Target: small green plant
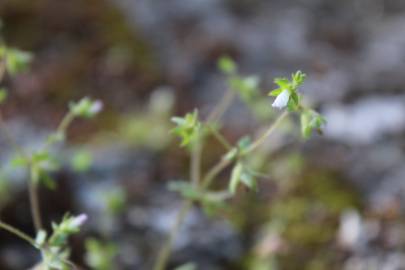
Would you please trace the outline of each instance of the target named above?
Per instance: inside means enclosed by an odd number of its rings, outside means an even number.
[[[38,195],[38,189],[39,185],[44,185],[49,188],[54,188],[56,184],[52,177],[52,173],[56,171],[60,166],[59,162],[55,154],[53,149],[55,145],[64,141],[66,137],[67,129],[75,118],[93,118],[102,108],[102,102],[84,98],[79,101],[70,104],[68,113],[64,117],[55,131],[51,133],[40,148],[31,152],[23,148],[14,140],[14,136],[9,131],[1,113],[0,114],[0,127],[5,134],[11,147],[15,150],[15,156],[11,161],[12,167],[19,167],[25,170],[28,176],[29,197],[32,217],[36,233],[36,237],[32,237],[18,229],[0,220],[0,228],[13,234],[26,241],[41,253],[42,260],[38,264],[35,269],[49,270],[54,269],[63,270],[76,268],[73,263],[69,261],[69,254],[68,237],[79,232],[81,227],[88,218],[84,213],[77,216],[73,216],[66,214],[59,223],[52,223],[52,232],[48,233],[44,228],[42,220]],[[16,49],[10,48],[4,45],[0,45],[0,83],[5,75],[14,76],[26,69],[28,64],[32,58],[30,54]],[[72,165],[79,170],[84,170],[89,164],[88,156],[83,153],[75,158]],[[4,102],[7,96],[7,90],[1,87],[0,92],[0,104]]]
[[[228,89],[221,100],[206,119],[202,119],[196,110],[181,117],[171,118],[175,125],[172,133],[180,137],[182,146],[190,151],[190,181],[171,182],[169,186],[170,190],[179,192],[185,201],[180,211],[169,235],[159,254],[153,270],[165,270],[169,258],[173,243],[185,218],[195,202],[199,202],[204,208],[211,209],[215,206],[219,206],[234,196],[242,186],[254,191],[258,189],[260,185],[257,180],[261,173],[255,170],[250,164],[250,160],[254,158],[256,152],[263,145],[286,118],[291,114],[298,114],[301,119],[302,136],[307,139],[312,135],[313,131],[320,131],[326,122],[324,118],[314,110],[303,105],[302,98],[299,88],[304,83],[306,75],[300,71],[292,74],[291,79],[277,77],[274,81],[278,88],[269,92],[269,95],[275,97],[272,106],[282,111],[263,133],[256,136],[243,136],[234,146],[220,131],[222,117],[237,96],[248,106],[257,117],[266,120],[268,115],[275,115],[270,112],[270,104],[261,94],[259,86],[260,80],[254,76],[243,76],[238,73],[238,68],[235,62],[226,57],[219,60],[218,66],[227,77]],[[211,135],[224,147],[224,153],[217,163],[210,168],[207,172],[203,173],[201,167],[204,144]],[[212,186],[214,182],[225,169],[232,167],[229,177],[228,189],[219,191]],[[195,269],[195,265],[188,264],[185,269]]]

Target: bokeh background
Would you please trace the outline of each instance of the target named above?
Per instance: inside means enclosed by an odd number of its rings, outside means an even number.
[[[191,213],[176,244],[169,269],[191,260],[201,269],[289,269],[405,270],[405,225],[403,217],[405,182],[405,0],[144,0],[2,0],[0,4],[1,34],[7,44],[33,53],[35,57],[29,70],[15,79],[9,79],[4,83],[11,89],[8,103],[1,108],[12,133],[24,147],[34,148],[58,123],[66,111],[68,102],[86,96],[102,100],[106,109],[92,122],[77,121],[69,133],[70,144],[62,149],[60,157],[66,164],[55,177],[59,186],[54,192],[41,188],[41,202],[46,221],[59,220],[65,212],[89,214],[90,219],[84,231],[72,240],[73,260],[85,269],[86,239],[92,237],[104,245],[102,250],[93,250],[112,260],[113,264],[102,269],[149,269],[181,203],[180,197],[166,188],[169,180],[187,178],[188,155],[169,134],[171,115],[179,115],[198,107],[205,116],[226,90],[225,78],[217,68],[217,59],[224,54],[234,58],[243,74],[261,75],[263,94],[273,88],[272,79],[277,76],[286,76],[299,69],[307,73],[308,78],[302,89],[309,103],[321,111],[328,120],[324,135],[305,141],[299,139],[299,130],[291,129],[288,136],[274,138],[271,142],[273,154],[268,157],[268,176],[261,180],[259,193],[242,192],[223,213],[213,217],[207,216],[197,207]],[[0,217],[28,232],[33,232],[23,172],[6,170],[12,152],[2,136],[0,158],[3,170],[0,187]],[[0,269],[26,269],[36,262],[38,254],[24,243],[1,231],[0,236]],[[252,119],[243,104],[236,102],[225,116],[224,132],[232,142],[261,125]],[[68,160],[77,151],[93,154],[92,162],[84,173]],[[204,163],[211,164],[218,156],[218,146],[209,144]]]

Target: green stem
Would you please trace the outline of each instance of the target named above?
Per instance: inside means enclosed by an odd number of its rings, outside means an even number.
[[[171,253],[172,249],[173,242],[176,238],[182,224],[193,204],[193,202],[189,200],[185,200],[181,209],[177,215],[175,223],[172,228],[166,241],[160,251],[157,259],[153,269],[156,270],[164,270],[166,266]],[[235,97],[234,91],[228,89],[220,101],[207,118],[205,122],[209,127],[211,123],[216,123],[223,115],[232,103],[232,102]],[[203,144],[201,135],[199,142],[194,145],[191,160],[191,175],[192,183],[196,186],[198,186],[200,181],[201,175],[201,160]]]
[[[223,145],[226,150],[230,151],[232,148],[232,146],[225,137],[218,132],[212,125],[208,124],[207,125],[208,127],[215,138]]]
[[[19,145],[16,141],[13,136],[9,131],[1,113],[0,114],[0,126],[3,130],[7,140],[10,144],[20,156],[22,158],[28,163],[30,163],[30,159],[29,157]]]
[[[203,189],[207,189],[218,174],[222,172],[226,167],[232,163],[232,160],[228,159],[222,158],[216,165],[211,168],[203,179],[202,183],[202,187]]]
[[[191,179],[192,183],[195,187],[197,187],[200,181],[201,169],[201,164],[202,148],[203,142],[201,137],[203,137],[200,135],[196,142],[193,144],[192,149],[191,157],[190,174]]]
[[[30,180],[28,184],[29,194],[30,205],[33,221],[36,231],[40,231],[43,227],[39,200],[38,193],[38,186],[37,179],[34,179],[33,173],[30,171]],[[62,120],[57,129],[55,134],[65,134],[68,127],[74,119],[75,115],[69,111]],[[42,151],[47,151],[52,145],[55,141],[48,140],[44,146],[43,145]],[[30,167],[32,171],[32,166],[30,163]]]
[[[75,115],[71,112],[69,111],[64,117],[57,128],[55,132],[55,134],[62,136],[65,136],[66,131],[69,126],[75,118]],[[45,151],[51,147],[51,146],[56,142],[52,140],[48,140],[44,146],[42,150]]]
[[[28,184],[29,197],[31,213],[34,225],[36,232],[37,232],[43,228],[42,220],[41,216],[40,205],[38,195],[38,186],[35,180],[31,177]]]
[[[180,211],[177,216],[175,222],[172,227],[167,240],[164,244],[164,245],[161,249],[154,267],[153,270],[164,270],[166,266],[171,253],[173,243],[177,236],[180,230],[181,226],[185,219],[192,206],[192,202],[187,200],[183,204]]]
[[[233,89],[228,89],[223,96],[221,100],[212,111],[205,122],[208,123],[216,123],[223,115],[227,110],[232,103],[236,95],[235,96],[235,91],[231,90]]]
[[[36,232],[42,228],[42,224],[40,211],[39,202],[37,191],[37,185],[34,180],[32,176],[32,172],[30,170],[30,178],[28,182],[28,186],[30,205],[31,213],[34,225]],[[6,137],[10,144],[20,156],[22,158],[26,161],[30,169],[32,169],[31,159],[24,151],[14,139],[14,138],[9,132],[7,127],[1,114],[0,115],[0,127],[4,130]]]
[[[1,221],[0,222],[0,228],[4,230],[9,232],[9,233],[13,234],[21,239],[25,240],[26,241],[33,246],[37,248],[37,246],[34,239],[28,235],[16,228]]]
[[[252,152],[255,150],[266,141],[269,136],[273,133],[278,126],[284,119],[288,115],[288,111],[284,111],[269,128],[254,142],[251,145],[243,154],[247,154]]]

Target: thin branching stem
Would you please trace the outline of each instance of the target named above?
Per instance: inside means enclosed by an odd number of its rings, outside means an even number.
[[[20,157],[24,159],[27,163],[30,163],[30,157],[25,153],[24,149],[20,147],[20,146],[16,141],[11,133],[10,133],[8,128],[5,122],[1,113],[0,114],[0,128],[3,130],[7,140],[12,147],[13,147]]]
[[[75,118],[75,115],[71,112],[69,111],[64,117],[57,128],[55,134],[58,136],[65,136],[65,134],[69,126]],[[55,142],[55,141],[48,139],[48,140],[45,145],[44,144],[43,151],[44,151],[48,150]]]
[[[214,124],[219,121],[218,120],[222,118],[222,117],[228,109],[234,100],[235,96],[236,96],[235,91],[231,90],[233,89],[228,89],[223,96],[221,100],[215,107],[212,111],[207,118],[206,123],[214,123]]]
[[[288,113],[288,111],[284,111],[275,121],[257,140],[252,143],[250,147],[246,150],[244,154],[247,154],[252,152],[255,150],[266,141],[269,136],[273,133],[281,122],[287,117]]]
[[[37,232],[43,228],[39,199],[38,192],[38,184],[34,177],[32,172],[30,172],[30,180],[28,184],[29,192],[30,206],[34,225]],[[65,134],[68,127],[75,118],[74,113],[68,112],[62,120],[57,129],[56,132],[57,135]],[[41,151],[47,151],[51,147],[54,142],[49,139],[43,147]],[[30,164],[30,170],[32,170],[32,164]]]
[[[30,244],[35,247],[37,247],[37,246],[34,239],[28,235],[16,228],[8,224],[1,221],[0,222],[0,228],[24,240]]]
[[[211,125],[212,124],[207,123],[207,127],[208,127],[210,131],[217,140],[219,142],[220,142],[223,147],[228,151],[230,151],[232,148],[232,146],[228,141],[222,134],[218,132],[216,128]]]
[[[30,169],[30,178],[28,182],[28,187],[30,206],[31,213],[35,229],[38,231],[42,228],[42,223],[39,202],[38,193],[37,188],[38,190],[37,183],[33,179],[31,169],[32,171],[32,164],[30,156],[24,152],[24,149],[20,147],[20,145],[15,141],[13,136],[10,133],[0,113],[0,127],[3,129],[7,139],[11,145],[19,155],[22,159],[23,158],[28,165]]]
[[[37,232],[43,228],[42,219],[39,200],[38,191],[38,182],[37,184],[34,180],[32,175],[29,181],[28,180],[28,185],[29,197],[31,213],[35,229]]]
[[[203,144],[202,139],[198,139],[193,143],[192,148],[191,158],[190,171],[190,175],[192,183],[196,188],[199,184],[201,175],[201,164],[202,148]]]
[[[172,250],[173,242],[176,238],[179,231],[183,222],[191,208],[194,203],[190,200],[185,200],[179,212],[176,217],[175,223],[170,231],[167,239],[160,251],[157,259],[153,269],[156,270],[163,270],[165,269]],[[232,103],[235,97],[235,93],[232,89],[228,89],[223,96],[221,100],[209,115],[204,123],[209,126],[218,122],[223,115]],[[200,185],[201,171],[201,160],[203,144],[203,137],[201,133],[199,139],[193,147],[191,159],[191,178],[192,183],[196,186]]]
[[[171,253],[173,243],[177,236],[180,230],[182,224],[187,216],[188,213],[192,207],[193,202],[189,200],[185,200],[187,201],[184,201],[182,206],[178,214],[177,214],[175,222],[172,227],[168,237],[166,241],[161,249],[153,269],[156,270],[164,270],[166,267],[169,258]]]
[[[204,191],[208,188],[219,174],[231,164],[234,160],[222,157],[220,161],[212,167],[204,177],[200,184],[202,145],[203,147],[203,139],[201,135],[198,141],[193,147],[191,159],[191,173],[192,183],[196,186],[200,186]],[[171,253],[173,243],[178,234],[182,224],[184,221],[193,204],[192,200],[185,200],[176,218],[173,226],[166,241],[161,249],[153,269],[156,270],[164,270],[166,266]],[[205,123],[212,131],[215,130],[211,125],[213,123],[215,124],[223,115],[232,103],[235,95],[234,91],[230,90],[224,95],[222,99],[209,116],[205,122]],[[246,154],[254,151],[273,133],[276,128],[289,113],[286,111],[279,116],[273,124],[269,127],[265,133],[254,142],[252,144],[245,153]],[[213,132],[214,135],[229,151],[232,147],[223,136],[217,132]]]
[[[222,172],[226,167],[232,163],[232,160],[224,158],[222,158],[218,163],[211,168],[203,179],[202,183],[202,187],[203,189],[207,189],[212,183],[216,176]]]

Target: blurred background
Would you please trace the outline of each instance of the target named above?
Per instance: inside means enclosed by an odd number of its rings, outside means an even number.
[[[299,138],[299,129],[290,128],[287,136],[277,136],[269,141],[271,154],[266,156],[265,168],[269,175],[261,180],[259,192],[241,192],[219,215],[207,216],[198,206],[192,210],[176,242],[169,269],[191,261],[201,269],[251,269],[258,270],[289,269],[405,270],[405,222],[403,212],[405,203],[405,0],[142,0],[2,0],[0,4],[1,34],[6,44],[33,53],[34,59],[29,70],[15,78],[4,81],[10,90],[9,100],[1,109],[11,132],[23,147],[35,148],[58,123],[66,111],[68,102],[86,96],[102,100],[105,108],[102,114],[91,122],[76,121],[69,133],[69,144],[58,152],[65,165],[54,177],[58,185],[55,191],[40,190],[45,221],[59,220],[68,211],[75,214],[85,212],[90,218],[84,231],[72,239],[72,260],[85,269],[150,269],[159,248],[173,221],[181,202],[179,195],[166,189],[168,181],[188,178],[188,153],[177,147],[178,141],[169,135],[171,115],[181,115],[197,106],[204,117],[226,91],[226,79],[217,68],[217,59],[224,54],[230,56],[239,64],[241,73],[261,75],[263,94],[274,88],[272,81],[275,76],[288,76],[300,68],[309,76],[301,90],[310,104],[324,114],[328,122],[324,134],[305,142]],[[8,162],[12,153],[2,134],[1,140],[0,218],[29,233],[33,233],[23,172],[9,169]],[[26,269],[36,263],[38,254],[29,246],[4,232],[0,232],[0,269]],[[261,125],[240,102],[236,102],[225,116],[224,133],[232,142]],[[219,156],[217,144],[207,145],[203,164],[212,164]],[[89,263],[89,254],[100,258]],[[268,98],[269,111],[273,99]]]

